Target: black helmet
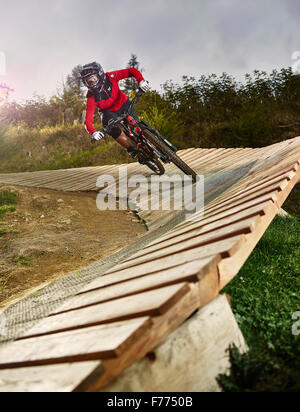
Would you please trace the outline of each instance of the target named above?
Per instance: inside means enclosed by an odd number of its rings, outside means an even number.
[[[104,78],[104,71],[102,67],[99,63],[94,62],[89,64],[83,66],[83,67],[80,73],[81,77],[81,79],[86,87],[93,90],[97,90],[98,89],[102,86]]]

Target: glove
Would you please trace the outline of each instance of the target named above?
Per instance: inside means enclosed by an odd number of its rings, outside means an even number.
[[[142,80],[139,85],[139,88],[143,91],[141,92],[146,92],[150,90],[149,82],[145,80]]]
[[[97,131],[93,133],[92,136],[92,141],[98,141],[102,140],[105,136],[106,135],[102,132]]]

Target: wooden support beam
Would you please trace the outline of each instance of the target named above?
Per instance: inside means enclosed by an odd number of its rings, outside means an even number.
[[[220,390],[215,378],[221,373],[227,373],[230,366],[228,348],[234,343],[243,353],[246,349],[245,341],[236,322],[228,302],[225,296],[220,296],[196,313],[176,330],[161,344],[151,352],[151,356],[146,357],[138,361],[119,375],[117,379],[102,390],[108,392],[214,392]]]
[[[96,392],[107,387],[121,372],[133,364],[135,361],[143,358],[161,343],[175,330],[193,313],[199,308],[199,294],[197,284],[190,284],[190,292],[184,296],[168,311],[163,315],[152,318],[153,324],[152,328],[143,337],[140,341],[133,344],[128,352],[116,359],[112,359],[104,360],[105,371],[99,379],[95,379],[94,382],[83,382],[77,387],[76,391],[81,392]]]

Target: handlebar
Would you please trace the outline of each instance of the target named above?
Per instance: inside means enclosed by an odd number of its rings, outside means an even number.
[[[129,105],[128,114],[129,112],[132,108],[134,104],[138,104],[139,101],[144,92],[143,91],[139,89],[134,98],[131,102],[130,107]]]
[[[110,129],[114,126],[122,121],[127,118],[130,113],[129,113],[131,110],[134,104],[138,104],[139,101],[143,93],[143,91],[139,90],[131,102],[129,107],[127,111],[122,115],[115,119],[110,121],[107,127],[102,129],[102,132],[106,134],[107,133],[109,133]]]

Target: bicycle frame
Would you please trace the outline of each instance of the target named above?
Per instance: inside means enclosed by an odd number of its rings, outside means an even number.
[[[138,102],[143,92],[139,91],[129,105],[128,111],[114,120],[111,120],[108,125],[103,131],[105,133],[109,133],[112,128],[117,125],[121,125],[128,139],[135,142],[137,150],[136,157],[140,163],[147,166],[158,175],[163,175],[166,171],[162,163],[172,163],[187,175],[192,176],[194,183],[197,181],[197,173],[176,154],[177,148],[156,130],[143,120],[135,119],[130,113],[133,105]]]
[[[129,114],[134,104],[137,104],[143,92],[139,91],[131,102],[131,103],[126,113],[125,113],[114,120],[110,121],[107,127],[102,130],[103,133],[108,133],[116,124],[121,124],[125,130],[125,133],[130,135],[127,137],[132,137],[132,134],[136,139],[136,143],[138,148],[142,149],[143,147],[147,147],[150,151],[161,159],[165,163],[170,163],[170,160],[163,154],[158,150],[143,136],[142,132],[142,128],[140,127],[140,123],[134,117]]]
[[[135,122],[134,125],[137,123],[133,117],[129,114],[134,104],[138,102],[143,92],[139,91],[131,102],[129,107],[127,111],[122,115],[115,119],[110,121],[107,127],[102,130],[103,133],[110,133],[108,132],[112,129],[111,128],[120,123],[124,126],[124,122],[125,120],[127,124],[131,124],[133,120]],[[139,132],[140,134],[141,130],[141,128]]]

